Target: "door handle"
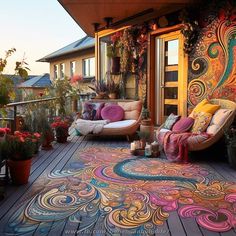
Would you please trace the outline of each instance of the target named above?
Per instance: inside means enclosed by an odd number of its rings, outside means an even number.
[[[165,86],[163,85],[159,86],[162,88],[165,88]]]

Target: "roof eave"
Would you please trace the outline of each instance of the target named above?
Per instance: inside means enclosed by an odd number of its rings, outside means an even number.
[[[89,45],[91,46],[87,46],[77,50],[71,51],[70,51],[56,55],[57,56],[47,57],[47,56],[42,58],[38,60],[35,61],[37,62],[50,62],[50,61],[59,57],[69,55],[73,53],[79,52],[87,49],[94,48],[95,48],[95,45]]]

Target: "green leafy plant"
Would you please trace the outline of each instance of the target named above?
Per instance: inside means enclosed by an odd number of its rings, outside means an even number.
[[[14,75],[18,75],[25,79],[28,77],[28,72],[29,68],[27,66],[28,64],[26,63],[24,57],[21,62],[17,61],[15,63],[15,74],[9,77],[4,74],[4,70],[7,65],[9,57],[16,52],[16,51],[15,47],[11,49],[7,50],[4,57],[0,59],[0,112],[2,115],[6,115],[5,105],[15,98],[15,89],[14,84],[12,79]]]
[[[67,77],[63,78],[65,79],[57,79],[53,80],[52,85],[48,90],[48,95],[52,97],[57,97],[56,102],[60,108],[58,109],[59,115],[63,115],[65,116],[69,112],[67,108],[70,106],[67,106],[67,98],[70,96],[75,96],[75,91],[73,87],[69,78]]]

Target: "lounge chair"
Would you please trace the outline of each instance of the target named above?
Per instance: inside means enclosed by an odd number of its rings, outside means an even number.
[[[236,103],[232,101],[221,99],[211,99],[209,102],[212,104],[216,104],[221,106],[221,109],[227,109],[232,110],[229,114],[225,119],[223,123],[215,129],[216,132],[209,137],[211,138],[206,139],[202,139],[202,142],[200,139],[196,139],[189,141],[188,139],[188,150],[191,151],[198,151],[203,150],[211,146],[219,140],[224,135],[224,131],[226,131],[230,126],[233,122],[236,114]],[[163,125],[158,128],[157,132],[162,132]],[[207,131],[206,131],[207,133],[209,132]],[[211,124],[208,126],[209,127]]]

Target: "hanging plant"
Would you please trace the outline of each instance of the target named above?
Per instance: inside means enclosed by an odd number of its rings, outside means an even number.
[[[184,24],[184,28],[181,31],[184,37],[184,51],[186,54],[190,54],[193,50],[198,39],[200,33],[200,29],[199,24],[195,16],[194,12],[196,11],[188,9],[189,10],[184,9],[180,14],[179,18],[182,22]]]

